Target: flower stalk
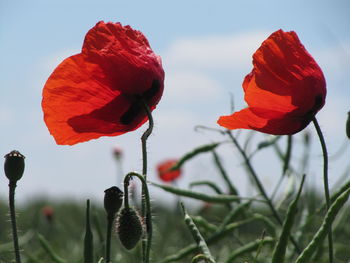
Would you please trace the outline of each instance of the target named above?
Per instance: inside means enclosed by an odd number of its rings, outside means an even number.
[[[21,261],[19,245],[18,241],[17,226],[16,221],[15,202],[15,197],[16,181],[11,181],[10,179],[9,186],[9,201],[10,215],[12,230],[13,243],[14,247],[14,251],[15,255],[16,263],[20,263]]]
[[[259,191],[262,195],[266,201],[273,215],[277,221],[282,227],[283,223],[283,222],[276,210],[271,200],[267,194],[254,169],[250,162],[249,158],[247,156],[244,151],[239,144],[236,139],[232,134],[230,130],[228,130],[227,133],[234,144],[242,156],[253,179],[254,180]],[[291,235],[290,238],[296,250],[300,255],[301,251],[301,250],[298,245],[294,238]]]
[[[314,117],[312,121],[315,127],[317,134],[319,138],[323,154],[323,174],[324,188],[326,203],[326,212],[328,211],[331,205],[329,189],[328,174],[328,154],[326,145],[324,137],[316,117]],[[332,224],[329,224],[328,233],[328,239],[329,259],[329,263],[333,263],[334,254],[333,249],[333,241],[332,228]]]

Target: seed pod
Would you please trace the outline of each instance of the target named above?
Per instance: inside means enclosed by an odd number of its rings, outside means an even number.
[[[104,201],[104,207],[106,211],[109,216],[114,216],[119,210],[122,204],[123,198],[123,193],[118,187],[114,186],[110,188],[109,188],[104,191],[105,192]]]
[[[25,165],[25,161],[24,163],[25,156],[24,156],[18,151],[14,150],[4,156],[5,158],[4,169],[6,177],[12,182],[16,182],[21,179],[22,176],[24,171]]]
[[[119,216],[117,226],[117,232],[120,240],[122,244],[126,249],[130,250],[134,248],[137,244],[141,238],[143,230],[143,227],[139,216],[137,212],[132,208],[123,208],[120,213]]]
[[[348,112],[348,118],[346,124],[346,134],[349,139],[350,139],[350,112]]]

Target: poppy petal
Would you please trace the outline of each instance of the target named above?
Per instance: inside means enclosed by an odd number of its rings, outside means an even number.
[[[325,102],[326,92],[326,83],[323,74],[321,70],[315,61],[302,45],[295,32],[285,32],[278,30],[272,34],[264,41],[259,49],[253,54],[253,69],[245,78],[242,85],[245,93],[245,100],[249,107],[229,116],[223,116],[219,118],[218,124],[229,129],[251,129],[271,134],[279,135],[286,134],[293,134],[301,130],[307,126],[315,115],[323,106]]]
[[[136,129],[146,122],[148,118],[142,104],[146,103],[150,109],[154,110],[162,95],[164,87],[164,73],[160,59],[151,49],[147,40],[141,32],[133,29],[129,26],[123,26],[119,23],[108,23],[100,22],[87,33],[81,53],[67,58],[56,68],[47,81],[44,87],[42,105],[46,125],[58,144],[66,144],[71,145],[104,136],[116,136]]]
[[[281,115],[281,113],[257,108],[247,108],[228,116],[221,116],[218,121],[218,124],[228,129],[251,129],[262,132],[275,135],[293,134],[299,131],[305,127],[301,126],[300,120],[286,117],[285,115]],[[266,118],[259,117],[264,115]]]

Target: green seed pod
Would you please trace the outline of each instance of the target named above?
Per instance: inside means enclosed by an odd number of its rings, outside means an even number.
[[[4,167],[5,174],[8,179],[12,182],[16,182],[21,179],[22,176],[24,171],[25,165],[25,161],[24,163],[25,156],[24,156],[18,151],[14,150],[4,156],[5,160]]]
[[[346,134],[349,139],[350,139],[350,112],[348,112],[348,118],[346,124]]]
[[[120,213],[118,219],[117,228],[117,232],[119,236],[119,238],[122,244],[126,249],[130,250],[134,248],[137,244],[141,238],[143,230],[143,227],[139,216],[137,212],[132,208],[123,208]]]
[[[104,191],[105,192],[104,201],[104,207],[106,211],[109,216],[114,216],[118,212],[121,207],[123,199],[123,193],[118,187],[114,186],[110,188],[109,188]]]

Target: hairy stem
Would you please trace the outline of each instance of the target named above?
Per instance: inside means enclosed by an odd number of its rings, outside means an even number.
[[[324,189],[325,195],[327,212],[329,209],[331,204],[330,197],[329,189],[328,176],[328,154],[326,145],[324,137],[320,127],[316,118],[315,116],[312,121],[315,127],[317,134],[319,138],[323,154],[323,159],[324,163],[323,164],[323,171]],[[328,230],[328,235],[329,255],[329,263],[333,263],[334,254],[333,251],[333,243],[332,230],[332,226],[330,223]]]
[[[16,181],[11,181],[10,179],[9,186],[9,200],[10,216],[12,228],[12,233],[14,248],[16,263],[20,263],[21,261],[19,249],[18,239],[17,230],[16,220],[15,207],[15,195]]]

